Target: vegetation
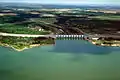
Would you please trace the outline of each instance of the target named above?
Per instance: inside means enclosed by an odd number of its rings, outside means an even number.
[[[104,16],[97,16],[91,17],[89,18],[94,18],[104,20],[120,20],[120,15],[116,16],[115,15],[111,16],[112,15],[108,15]]]
[[[108,37],[103,38],[105,37],[101,37],[97,40],[91,40],[93,44],[99,45],[102,46],[120,46],[120,38]]]
[[[27,20],[25,18],[18,16],[0,16],[0,24],[11,23],[19,22]]]
[[[30,8],[27,8],[27,10],[20,11],[11,9],[10,11],[18,15],[10,16],[0,16],[0,32],[18,34],[34,34],[45,35],[53,33],[56,34],[77,34],[79,35],[87,33],[88,34],[99,34],[106,35],[104,34],[113,35],[119,35],[120,33],[120,27],[119,29],[120,21],[120,13],[110,13],[98,12],[94,12],[86,11],[86,9],[79,10],[75,9],[67,10],[66,11],[62,10],[49,10],[51,9],[42,10],[38,9],[38,10]],[[31,46],[29,45],[38,44],[49,44],[54,43],[54,40],[51,38],[36,38],[16,37],[0,36],[0,44],[3,45],[9,45],[15,48],[16,49],[22,49],[26,47],[28,48]],[[110,41],[108,40],[97,40],[99,41],[94,41],[98,44],[111,44],[116,43],[115,40]],[[51,14],[55,15],[54,17],[46,16],[41,16],[45,14]],[[4,9],[0,10],[1,14]],[[18,8],[19,10],[19,7],[15,8],[17,9]],[[26,9],[25,7],[24,9]]]
[[[84,33],[97,34],[114,34],[112,33],[117,34],[116,32],[118,31],[120,20],[119,22],[120,16],[120,14],[118,13],[111,13],[97,12],[93,12],[87,11],[84,9],[79,10],[75,9],[72,9],[68,11],[52,10],[31,10],[31,9],[27,11],[11,10],[14,13],[18,15],[14,16],[1,16],[0,19],[0,32],[14,33],[17,34],[48,34],[52,33],[57,34],[84,34],[80,31],[86,32]],[[56,16],[54,17],[42,17],[39,15],[43,15],[44,14],[52,14]],[[36,12],[41,14],[31,14],[31,12],[36,13]],[[44,29],[44,31],[40,31],[39,28]],[[2,13],[2,10],[1,11]],[[116,27],[113,27],[114,26]],[[115,30],[116,29],[118,30]]]
[[[54,39],[52,38],[47,38],[41,37],[35,38],[21,37],[14,37],[4,36],[0,36],[0,45],[4,46],[8,46],[9,44],[9,47],[12,47],[16,49],[21,50],[25,48],[30,48],[32,44],[33,45],[37,45],[35,44],[40,45],[53,44],[54,44]]]
[[[43,22],[51,24],[55,24],[53,23],[57,22],[56,18],[47,18],[43,17],[45,18],[42,17],[40,18],[31,18],[31,21],[39,22]]]
[[[23,25],[11,24],[3,24],[5,25],[0,25],[0,32],[10,33],[19,34],[36,34],[43,35],[50,34],[50,31],[42,30],[44,31],[39,31],[39,29],[42,29],[39,25],[36,29],[36,26],[32,26],[32,24],[30,28],[29,26],[27,27],[28,26],[23,26],[24,24]]]

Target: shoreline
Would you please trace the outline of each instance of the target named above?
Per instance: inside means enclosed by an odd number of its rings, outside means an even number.
[[[6,44],[1,44],[0,42],[0,46],[7,47],[8,48],[12,48],[14,50],[19,52],[29,49],[36,47],[49,45],[54,45],[52,44],[44,44],[40,45],[42,44],[36,44],[28,46],[30,47],[25,47],[21,49],[18,49],[10,45]]]
[[[89,43],[90,42],[94,45],[102,46],[111,47],[120,47],[120,44],[113,43],[111,44],[106,44],[95,42],[97,41],[91,41],[90,39]]]
[[[5,43],[0,43],[0,47],[1,46],[9,48],[13,48],[12,49],[19,52],[29,49],[36,47],[42,46],[53,45],[55,44],[33,44],[29,45],[29,47],[24,46],[26,47],[19,49],[18,49],[14,47],[12,46],[14,45],[3,44]],[[92,44],[98,46],[96,45],[100,46],[113,47],[120,47],[120,44],[110,44],[112,45],[108,44],[99,44],[95,41],[89,40],[90,44],[91,42]]]

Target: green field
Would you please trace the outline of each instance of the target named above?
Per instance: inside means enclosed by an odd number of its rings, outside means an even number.
[[[52,24],[53,23],[57,21],[56,18],[33,18],[30,20],[37,22],[44,22]]]
[[[36,34],[43,35],[50,34],[50,31],[45,30],[43,31],[39,31],[39,29],[34,29],[34,25],[32,28],[28,28],[26,25],[25,27],[23,23],[23,25],[13,24],[3,24],[5,25],[0,25],[0,32],[10,33],[19,34]]]

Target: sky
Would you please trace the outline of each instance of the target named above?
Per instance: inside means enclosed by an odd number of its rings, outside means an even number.
[[[100,5],[120,5],[120,0],[0,0],[0,2],[16,2],[16,3],[20,2],[31,3],[35,3],[48,4],[77,4],[75,5],[80,4],[84,4],[82,5],[87,4],[93,5],[91,4]]]

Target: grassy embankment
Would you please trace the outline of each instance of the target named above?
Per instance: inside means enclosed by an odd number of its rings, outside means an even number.
[[[50,38],[35,38],[21,37],[14,37],[4,36],[0,36],[0,45],[2,46],[11,47],[15,49],[16,50],[21,51],[27,48],[31,48],[37,46],[50,44],[54,44],[54,39]]]
[[[96,45],[105,46],[116,46],[120,47],[120,41],[116,40],[106,41],[108,40],[91,40],[92,43]]]

